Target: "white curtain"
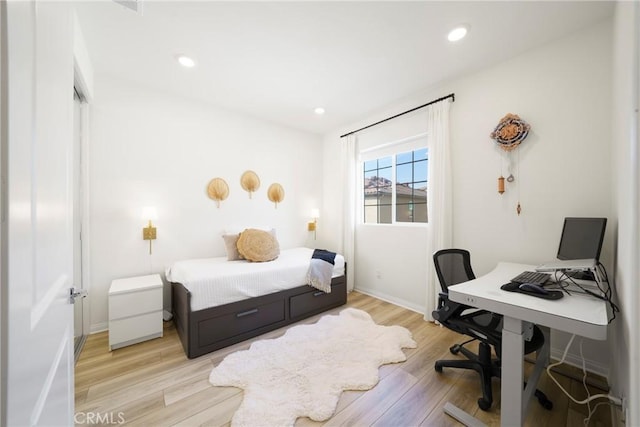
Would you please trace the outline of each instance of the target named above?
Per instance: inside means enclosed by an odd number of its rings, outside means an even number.
[[[438,295],[440,288],[435,272],[432,256],[437,250],[452,247],[452,188],[451,165],[449,141],[449,118],[450,100],[445,100],[428,107],[429,157],[428,199],[427,268],[425,315],[425,320],[433,320],[431,313],[436,308]]]
[[[358,198],[356,197],[357,169],[358,154],[357,147],[357,136],[353,134],[346,137],[346,141],[342,142],[343,202],[343,225],[342,229],[343,233],[342,240],[343,245],[342,249],[343,255],[347,264],[347,292],[354,290],[355,276],[355,266],[354,262],[355,252],[355,228],[357,207],[356,205]]]

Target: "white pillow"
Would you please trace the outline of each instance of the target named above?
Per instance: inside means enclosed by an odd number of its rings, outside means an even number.
[[[237,242],[239,237],[239,233],[237,234],[223,234],[222,237],[224,241],[225,245],[225,249],[227,254],[227,259],[230,261],[245,259],[238,251],[237,246]]]

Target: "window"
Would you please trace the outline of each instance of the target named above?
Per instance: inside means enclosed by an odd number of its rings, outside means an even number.
[[[428,154],[427,147],[419,150],[398,154],[396,158],[396,222],[416,222],[427,223],[427,187],[428,165]]]
[[[364,162],[364,223],[392,223],[392,195],[393,191],[392,168],[393,164],[391,156]]]
[[[428,148],[420,148],[415,150],[398,153],[370,160],[363,162],[363,201],[364,223],[371,224],[417,223],[427,223],[427,188],[428,166]]]

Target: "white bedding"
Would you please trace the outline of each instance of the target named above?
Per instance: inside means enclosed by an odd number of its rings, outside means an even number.
[[[279,257],[275,260],[268,262],[228,261],[226,256],[215,258],[186,260],[177,262],[166,270],[166,277],[168,281],[180,283],[191,292],[191,310],[195,311],[292,288],[306,284],[306,277],[314,249],[302,248],[297,248],[282,250]],[[344,275],[344,256],[337,254],[332,277]]]

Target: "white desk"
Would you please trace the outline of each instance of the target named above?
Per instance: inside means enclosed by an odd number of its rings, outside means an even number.
[[[605,340],[607,335],[608,317],[606,302],[590,296],[574,293],[558,300],[548,300],[514,292],[503,291],[499,287],[523,271],[534,271],[536,266],[501,262],[493,271],[477,279],[449,287],[449,298],[453,301],[504,315],[502,338],[501,422],[502,426],[514,426],[522,424],[531,395],[536,385],[541,370],[548,361],[548,333],[545,339],[546,349],[536,364],[536,373],[531,376],[527,384],[527,388],[523,391],[524,346],[523,323],[528,322],[597,340]]]

